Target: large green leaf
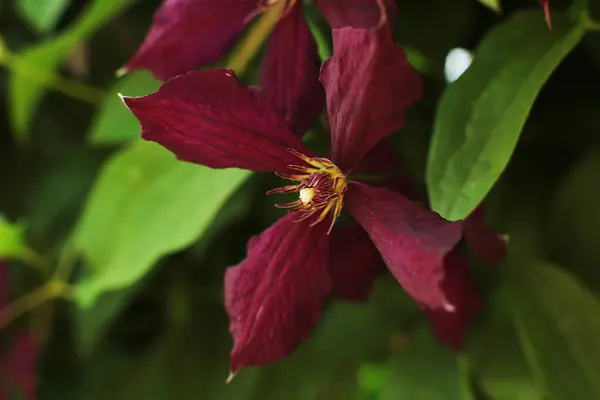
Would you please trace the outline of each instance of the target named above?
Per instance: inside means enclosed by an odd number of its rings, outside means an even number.
[[[389,368],[387,380],[379,397],[380,400],[416,399],[438,400],[469,400],[473,398],[470,390],[467,369],[466,360],[440,345],[431,334],[429,327],[422,325],[410,335],[408,345],[404,348],[396,351],[389,359]]]
[[[312,334],[310,339],[299,346],[293,354],[270,369],[271,378],[261,394],[260,400],[313,400],[318,399],[343,400],[356,398],[359,387],[357,377],[360,366],[365,363],[377,361],[389,353],[391,338],[403,331],[419,311],[414,304],[393,279],[380,279],[375,285],[370,299],[364,303],[333,302],[324,313],[320,323]]]
[[[112,144],[140,137],[139,123],[133,114],[123,104],[118,94],[129,96],[142,96],[155,92],[159,87],[161,82],[157,80],[147,71],[133,71],[119,80],[111,90],[108,95],[98,113],[92,126],[90,136],[90,141],[94,144]]]
[[[249,172],[235,169],[216,170],[178,161],[171,153],[151,142],[137,141],[113,157],[104,168],[91,194],[74,236],[74,244],[83,255],[90,272],[77,286],[77,299],[82,306],[90,306],[100,292],[125,288],[139,280],[161,256],[188,246],[202,234],[227,198],[248,176]]]
[[[597,183],[600,172],[600,152],[594,151],[585,156],[583,160],[568,172],[559,186],[552,204],[550,233],[553,247],[560,262],[575,272],[589,285],[600,294],[600,249],[598,235],[600,227],[600,209],[598,205],[598,199],[600,195],[600,189]]]
[[[31,126],[35,112],[47,87],[43,83],[52,80],[52,74],[66,58],[75,45],[91,36],[106,23],[130,6],[137,0],[94,0],[77,21],[62,34],[48,41],[35,46],[22,53],[11,57],[13,65],[11,69],[13,73],[10,80],[9,90],[11,113],[11,122],[16,133],[22,139],[26,137]]]
[[[512,304],[512,310],[521,345],[534,374],[550,399],[563,400],[600,398],[600,381],[597,376],[600,369],[600,303],[583,285],[567,272],[554,265],[540,261],[512,258],[505,263],[507,278],[507,288]]]
[[[479,386],[491,400],[542,400],[544,397],[534,378],[523,353],[516,333],[506,298],[501,290],[494,290],[481,317],[470,333],[465,349],[473,373]]]
[[[447,87],[440,102],[435,121],[427,168],[427,184],[432,208],[446,218],[452,220],[464,219],[481,202],[507,165],[534,101],[545,82],[564,57],[578,44],[585,30],[581,25],[572,23],[565,15],[553,14],[553,29],[549,32],[539,12],[526,11],[515,15],[494,30],[480,43],[471,66],[457,81]]]
[[[42,1],[38,0],[17,0],[16,3],[21,16],[40,32],[45,33],[50,31],[55,27],[66,8],[68,7],[72,0],[46,0]]]

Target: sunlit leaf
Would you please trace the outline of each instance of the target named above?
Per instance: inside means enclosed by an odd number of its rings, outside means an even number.
[[[22,254],[25,244],[23,234],[23,227],[20,225],[11,223],[0,214],[0,258],[14,258]]]
[[[33,47],[13,57],[12,75],[9,81],[9,102],[11,109],[11,122],[18,137],[22,139],[26,138],[34,118],[35,112],[47,88],[42,82],[52,81],[52,74],[68,56],[71,51],[77,44],[91,36],[106,23],[130,6],[138,0],[94,0],[83,13],[77,21],[60,35]]]
[[[533,103],[543,85],[560,62],[582,39],[584,27],[574,24],[564,15],[555,15],[553,30],[549,32],[538,12],[527,12],[517,14],[495,29],[480,43],[472,64],[458,80],[446,88],[438,107],[427,167],[427,184],[432,208],[450,221],[463,219],[481,202],[505,168],[512,154]]]
[[[77,299],[82,306],[90,306],[101,292],[125,288],[142,278],[160,257],[188,246],[202,234],[228,197],[248,176],[249,172],[235,169],[217,170],[177,161],[172,154],[154,143],[139,141],[120,152],[106,164],[93,189],[75,233],[74,242],[76,247],[82,254],[89,267],[89,274],[78,284]]]
[[[26,19],[29,23],[39,31],[43,33],[49,32],[55,27],[63,13],[70,4],[72,0],[16,0],[17,10],[21,13],[22,18]]]
[[[507,289],[513,306],[512,310],[521,345],[536,379],[545,390],[550,399],[562,400],[600,398],[600,381],[596,378],[600,367],[600,344],[598,340],[600,336],[600,304],[588,289],[567,272],[554,265],[536,260],[517,259],[514,256],[505,263],[508,278]]]
[[[113,87],[108,94],[102,106],[99,110],[91,129],[89,141],[94,144],[112,144],[140,137],[139,123],[130,110],[123,106],[122,100],[119,98],[118,94],[131,97],[147,95],[156,91],[160,85],[161,82],[157,80],[147,71],[133,71],[120,79]]]

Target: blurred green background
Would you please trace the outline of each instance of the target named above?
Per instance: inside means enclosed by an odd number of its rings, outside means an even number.
[[[487,304],[471,330],[463,352],[456,354],[433,340],[425,317],[390,275],[380,277],[367,303],[347,303],[331,299],[313,336],[284,361],[269,366],[244,369],[227,385],[230,340],[221,287],[225,269],[244,259],[248,237],[262,231],[282,214],[263,193],[278,185],[276,177],[236,170],[215,170],[177,162],[162,148],[139,140],[139,125],[115,94],[142,95],[155,91],[160,83],[144,70],[117,77],[116,72],[134,54],[150,25],[159,0],[3,0],[0,4],[0,216],[0,257],[8,262],[9,281],[0,302],[0,399],[29,399],[11,376],[25,374],[39,399],[176,399],[275,400],[420,399],[569,400],[600,399],[600,206],[600,30],[600,2],[551,0],[553,30],[546,28],[543,12],[535,0],[503,0],[500,13],[491,10],[497,2],[470,0],[398,0],[398,22],[395,37],[425,81],[426,95],[409,112],[404,130],[393,135],[394,144],[420,190],[420,197],[441,213],[454,207],[469,211],[483,198],[488,219],[498,232],[509,235],[509,256],[496,268],[472,261],[472,271]],[[443,75],[447,53],[456,46],[475,52],[474,69],[450,86]],[[467,201],[437,197],[436,190],[441,184],[468,185],[474,176],[484,184]],[[325,56],[331,47],[329,27],[310,2],[306,10]],[[24,332],[33,336],[32,362],[10,363],[8,355]],[[458,166],[427,156],[433,146],[462,153]],[[432,179],[434,168],[466,171],[463,182],[454,175]],[[321,147],[328,139],[319,125],[306,139]],[[260,51],[242,77],[255,84]],[[463,138],[462,132],[474,123],[477,137]],[[505,39],[513,35],[520,39],[507,46]],[[486,101],[474,101],[486,90]]]

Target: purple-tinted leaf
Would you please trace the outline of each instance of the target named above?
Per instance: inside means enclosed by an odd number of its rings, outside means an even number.
[[[350,182],[345,199],[346,208],[366,231],[377,247],[384,261],[394,276],[409,294],[423,307],[451,310],[456,309],[444,291],[442,284],[445,275],[443,261],[447,253],[452,250],[461,237],[461,224],[445,221],[437,214],[424,208],[402,196],[387,189],[371,187],[357,182]]]
[[[267,99],[257,91],[249,89],[240,82],[232,71],[225,69],[193,72],[174,78],[163,85],[156,93],[141,98],[124,98],[125,103],[137,117],[142,126],[142,137],[147,140],[155,141],[170,150],[180,159],[214,168],[225,168],[234,167],[259,171],[286,171],[286,165],[298,163],[298,159],[286,149],[293,148],[308,156],[312,154],[289,129],[282,117]]]
[[[166,80],[175,76],[195,69],[200,66],[213,64],[223,57],[233,46],[248,20],[254,15],[261,5],[262,0],[165,0],[160,8],[156,11],[153,24],[143,43],[126,68],[130,70],[141,69],[150,69],[157,79]]]
[[[374,281],[383,270],[385,265],[377,249],[365,231],[358,225],[344,227],[335,227],[331,236],[329,266],[334,294],[341,299],[353,301],[363,301],[367,299]]]
[[[393,43],[389,29],[381,28],[377,30],[343,28],[333,30],[334,55],[323,65],[321,72],[321,81],[325,87],[329,120],[332,138],[332,159],[343,171],[348,171],[355,167],[361,160],[375,145],[394,131],[403,127],[406,110],[421,96],[421,79],[408,63],[405,54],[402,49]]]
[[[467,260],[458,247],[457,247],[444,258],[445,277],[442,284],[442,288],[449,301],[456,308],[452,312],[442,309],[426,309],[425,311],[428,315],[436,338],[443,344],[457,351],[461,350],[472,323],[477,314],[483,306],[483,299],[471,282]]]
[[[265,93],[282,113],[289,125],[300,138],[313,124],[323,110],[325,101],[324,89],[319,81],[320,60],[315,41],[306,23],[302,6],[302,2],[298,2],[277,24],[269,40],[265,57],[262,62],[261,71],[261,85]]]
[[[245,366],[262,365],[275,362],[289,355],[299,343],[307,339],[320,318],[322,305],[331,290],[331,281],[327,268],[328,247],[327,224],[320,224],[309,228],[310,221],[292,222],[299,216],[291,212],[272,226],[249,242],[247,258],[241,263],[228,269],[225,278],[225,294],[226,306],[230,321],[230,331],[234,339],[234,347],[231,354],[231,368],[232,374]]]

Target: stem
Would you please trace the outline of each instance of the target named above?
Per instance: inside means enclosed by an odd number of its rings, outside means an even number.
[[[4,67],[15,75],[21,76],[31,81],[72,98],[87,102],[95,105],[101,101],[103,97],[103,93],[99,90],[76,81],[71,80],[64,78],[59,75],[47,70],[36,67],[24,61],[19,55],[13,54],[6,48],[0,38],[0,66]]]
[[[231,56],[227,64],[237,75],[242,75],[250,62],[256,54],[260,46],[266,39],[283,13],[286,5],[286,1],[276,1],[273,5],[269,6],[258,21],[250,28],[248,34],[246,34]]]
[[[52,280],[47,283],[16,300],[12,304],[0,309],[0,332],[13,321],[19,317],[29,312],[54,299],[60,298],[71,299],[73,295],[73,290],[72,286],[63,282],[55,280]]]
[[[73,239],[74,238],[70,237],[63,246],[62,250],[59,256],[58,263],[56,270],[54,271],[53,280],[58,281],[68,282],[71,274],[75,265],[76,259],[76,253],[75,248],[73,244]]]
[[[18,258],[27,265],[32,267],[41,273],[48,277],[51,269],[51,265],[40,255],[33,250],[29,248],[25,248],[20,251]]]
[[[582,11],[581,12],[581,18],[583,25],[587,31],[600,31],[600,22],[595,20],[589,15],[589,11],[586,9]]]

